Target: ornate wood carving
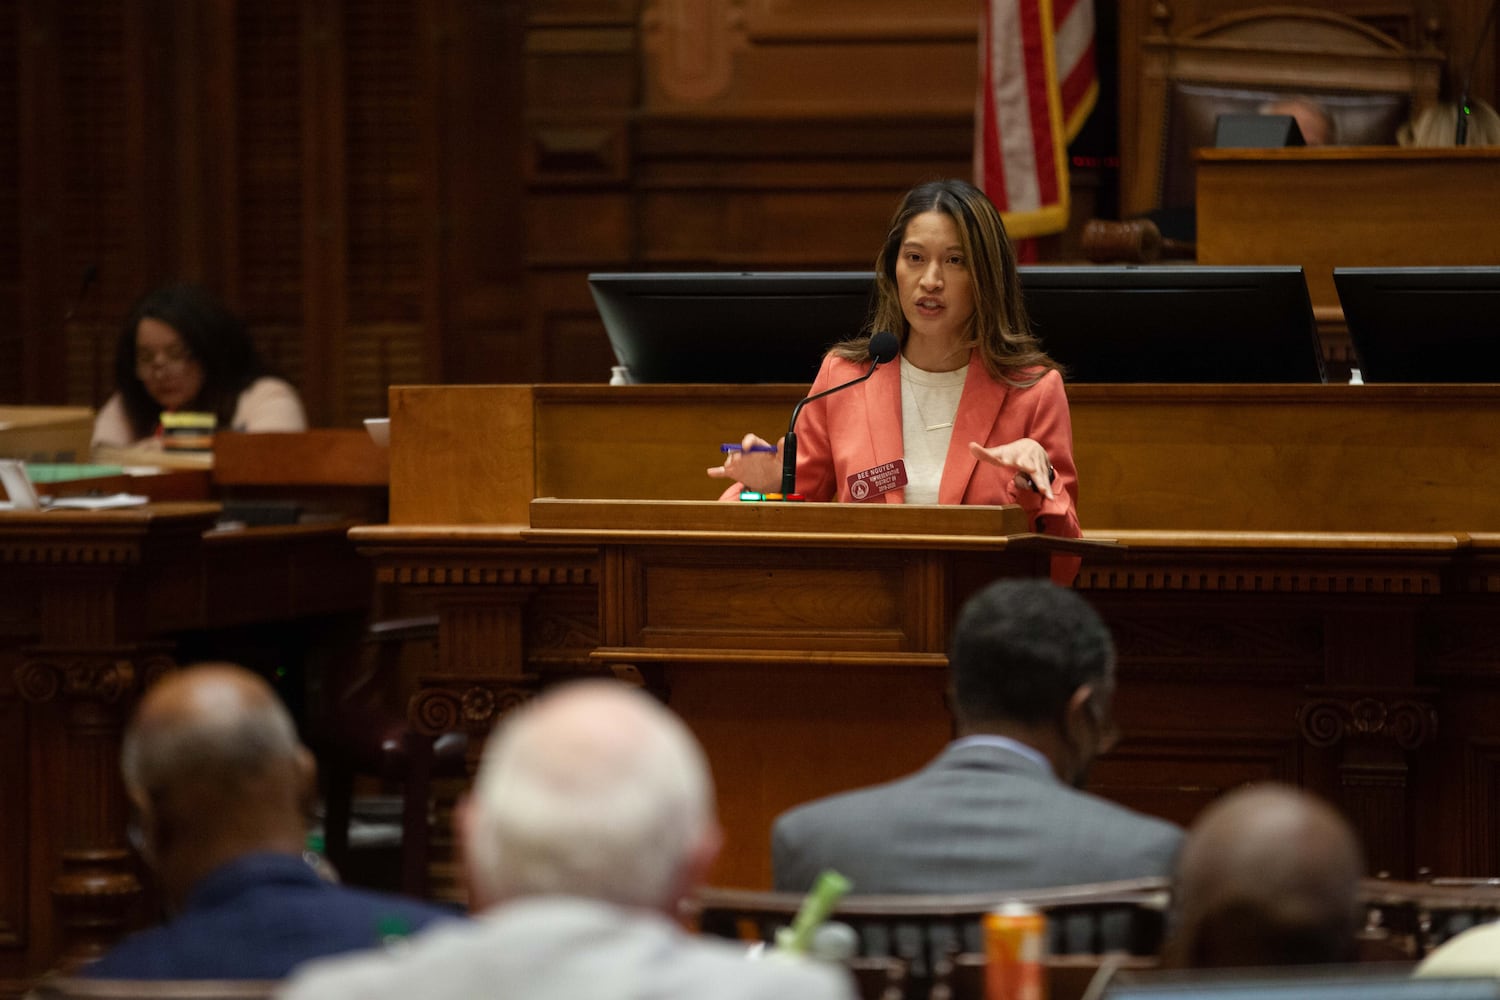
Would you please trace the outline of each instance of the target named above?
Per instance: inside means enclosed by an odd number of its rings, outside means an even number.
[[[1469,744],[1464,750],[1462,797],[1465,821],[1461,824],[1466,868],[1455,874],[1490,874],[1500,871],[1500,742],[1486,742]]]
[[[655,84],[668,100],[686,103],[703,103],[722,96],[732,83],[734,53],[744,42],[744,0],[648,0],[641,17],[642,41]]]
[[[80,656],[68,659],[39,659],[26,662],[18,669],[16,683],[22,699],[38,704],[61,698],[71,700],[92,700],[115,704],[134,692],[136,673],[134,665],[128,660],[101,660],[97,658]]]
[[[1115,615],[1105,605],[1123,675],[1137,678],[1218,680],[1248,678],[1314,681],[1323,674],[1324,635],[1319,618],[1313,615],[1222,617],[1218,612],[1201,615],[1132,613]]]
[[[459,729],[474,733],[484,733],[508,713],[531,699],[537,692],[536,678],[522,678],[520,683],[476,682],[469,679],[425,679],[421,690],[412,697],[407,716],[420,732],[433,735]]]
[[[1395,695],[1371,695],[1360,691],[1312,698],[1298,710],[1298,724],[1302,737],[1313,746],[1323,748],[1332,747],[1352,737],[1374,737],[1392,742],[1402,750],[1413,751],[1430,742],[1436,735],[1438,723],[1437,712],[1431,703],[1420,698]]]
[[[1364,843],[1367,862],[1373,870],[1401,874],[1411,867],[1409,784],[1411,754],[1434,741],[1438,725],[1437,711],[1427,699],[1431,690],[1334,689],[1309,689],[1310,699],[1298,710],[1298,724],[1303,739],[1315,748],[1327,750],[1338,747],[1336,765],[1339,782],[1339,799]]]
[[[26,882],[31,843],[27,812],[18,808],[0,808],[0,885],[21,886]],[[0,732],[0,761],[12,762],[26,760],[27,734],[26,706],[15,698],[13,690],[6,690],[12,669],[2,669],[0,673]],[[24,948],[26,942],[26,932],[29,916],[26,896],[18,892],[7,892],[0,896],[0,951]],[[0,803],[21,803],[27,801],[32,776],[27,768],[0,765]],[[4,987],[0,984],[0,995],[4,995]]]
[[[1489,616],[1475,608],[1470,614],[1441,614],[1427,627],[1422,630],[1418,648],[1421,661],[1421,672],[1424,677],[1456,677],[1493,678],[1500,674],[1500,633]]]
[[[1251,566],[1206,566],[1197,561],[1179,562],[1165,560],[1147,565],[1085,565],[1075,585],[1084,590],[1196,591],[1301,594],[1436,594],[1441,588],[1441,578],[1437,570],[1418,567],[1406,568],[1387,565],[1376,567],[1341,566],[1323,567],[1289,560],[1284,565],[1262,564]]]

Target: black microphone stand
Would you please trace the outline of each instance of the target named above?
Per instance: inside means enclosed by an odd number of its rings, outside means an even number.
[[[886,330],[872,336],[870,340],[870,352],[873,362],[869,370],[858,378],[804,398],[794,407],[782,447],[783,466],[781,492],[785,498],[796,494],[796,475],[797,449],[795,427],[802,408],[808,403],[865,381],[874,374],[879,365],[893,359],[899,351],[899,342],[894,335]]]

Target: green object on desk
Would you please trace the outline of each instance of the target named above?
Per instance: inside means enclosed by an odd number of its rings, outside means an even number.
[[[832,869],[821,872],[811,891],[805,898],[790,927],[779,929],[775,936],[775,943],[778,949],[795,954],[808,954],[815,930],[828,920],[842,898],[852,887],[851,881]]]
[[[123,467],[118,465],[70,463],[27,463],[27,472],[34,484],[47,484],[123,475]]]

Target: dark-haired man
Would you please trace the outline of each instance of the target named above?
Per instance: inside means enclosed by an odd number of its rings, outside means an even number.
[[[950,653],[951,693],[959,737],[923,770],[887,784],[838,795],[793,809],[778,819],[773,830],[773,876],[778,890],[806,891],[821,870],[832,867],[851,879],[858,893],[934,893],[999,891],[1168,875],[1182,835],[1178,828],[1080,791],[1092,760],[1112,744],[1113,647],[1108,631],[1093,609],[1077,594],[1040,580],[1005,580],[990,585],[964,605],[954,630]]]

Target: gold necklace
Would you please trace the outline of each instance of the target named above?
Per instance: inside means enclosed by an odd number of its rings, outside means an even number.
[[[933,424],[928,423],[920,401],[917,382],[909,376],[904,366],[902,370],[903,378],[903,384],[909,387],[912,401],[917,411],[919,420],[927,432],[933,432],[953,427],[955,421],[951,418],[944,422]],[[956,406],[954,415],[956,418]]]

